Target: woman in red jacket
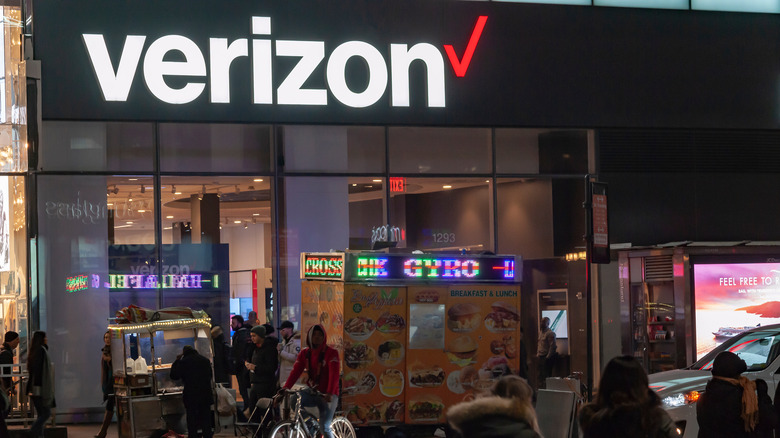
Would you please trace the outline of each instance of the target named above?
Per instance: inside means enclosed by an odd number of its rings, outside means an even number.
[[[307,386],[325,394],[320,396],[307,389],[301,390],[301,402],[303,406],[311,406],[319,408],[320,428],[320,433],[329,438],[333,438],[330,426],[338,403],[340,368],[339,354],[336,350],[326,345],[327,337],[324,328],[320,325],[315,325],[309,329],[306,340],[307,347],[300,352],[290,374],[282,389],[290,389],[297,381],[305,369],[309,377],[307,381]]]

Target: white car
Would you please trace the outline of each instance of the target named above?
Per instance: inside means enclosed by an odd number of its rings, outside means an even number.
[[[769,388],[769,396],[773,398],[780,375],[776,374],[780,365],[780,324],[751,329],[729,339],[689,367],[682,369],[657,373],[649,375],[649,382],[651,389],[655,390],[661,398],[664,408],[676,423],[683,438],[695,438],[698,433],[698,426],[695,402],[704,391],[707,383],[712,377],[710,370],[715,356],[722,351],[727,350],[736,354],[746,362],[748,369],[743,375],[754,380],[759,378],[765,380]]]

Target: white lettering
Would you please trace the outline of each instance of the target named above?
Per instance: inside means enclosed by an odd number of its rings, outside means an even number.
[[[110,101],[126,101],[130,90],[143,48],[146,36],[127,35],[115,75],[103,35],[91,34],[82,34],[92,65],[105,100]]]
[[[210,38],[210,90],[211,96],[210,101],[214,103],[230,103],[230,68],[232,61],[241,56],[248,56],[248,43],[247,39],[239,39],[228,45],[226,38]]]
[[[444,64],[442,56],[436,47],[427,43],[420,43],[407,50],[407,44],[391,44],[392,94],[392,107],[410,107],[409,66],[415,59],[425,62],[427,74],[427,97],[428,107],[445,107]]]
[[[185,37],[177,35],[164,36],[153,42],[147,51],[144,61],[144,77],[148,88],[155,96],[166,103],[177,104],[189,103],[197,98],[205,88],[205,83],[194,83],[190,82],[180,89],[169,88],[164,79],[165,75],[176,76],[199,76],[203,77],[207,75],[204,57],[197,45],[191,40]],[[171,51],[179,51],[184,55],[185,61],[181,62],[171,61],[164,61],[165,55]]]
[[[253,78],[252,82],[253,92],[253,104],[273,104],[272,64],[271,40],[253,40]],[[270,17],[252,17],[252,33],[255,35],[271,35],[271,22]]]
[[[304,105],[327,105],[327,89],[302,89],[301,87],[324,58],[324,42],[312,41],[291,41],[281,40],[276,42],[276,56],[297,56],[302,58],[277,89],[277,102],[281,104]]]
[[[375,104],[382,96],[387,86],[388,75],[386,63],[380,52],[368,43],[357,41],[349,41],[338,46],[330,56],[327,66],[327,80],[332,93],[339,101],[351,107],[361,108]],[[350,58],[357,56],[363,58],[369,70],[369,83],[363,92],[355,93],[346,85],[346,65]]]

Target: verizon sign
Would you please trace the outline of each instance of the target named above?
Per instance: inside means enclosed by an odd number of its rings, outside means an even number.
[[[199,98],[208,87],[210,104],[227,104],[231,103],[230,70],[235,59],[251,57],[251,75],[252,95],[244,97],[259,105],[328,105],[328,91],[341,103],[349,107],[362,108],[376,104],[385,93],[390,82],[392,107],[406,107],[410,105],[409,73],[412,62],[419,61],[424,64],[426,72],[427,107],[446,107],[444,59],[439,48],[430,43],[390,44],[389,70],[387,60],[377,48],[364,41],[345,41],[326,54],[325,41],[287,40],[274,40],[266,38],[241,38],[230,41],[226,38],[213,37],[208,39],[208,58],[194,41],[182,35],[164,35],[147,44],[147,35],[129,35],[125,37],[123,48],[114,67],[103,34],[82,34],[84,45],[105,101],[126,102],[141,63],[144,83],[154,97],[167,104],[187,104]],[[463,56],[459,59],[452,44],[444,47],[457,78],[465,76],[488,17],[480,16]],[[368,81],[363,89],[354,90],[347,84],[346,71],[347,63],[354,59],[362,61],[368,69]],[[296,64],[274,89],[273,65],[275,57],[297,58]],[[251,17],[252,36],[272,36],[272,17]],[[304,86],[323,61],[326,65],[327,89]],[[171,86],[165,79],[171,76],[191,78],[178,88]],[[166,61],[170,52],[178,52],[184,58],[180,61]]]
[[[233,0],[225,3],[208,0],[70,0],[33,2],[33,58],[41,61],[42,117],[46,120],[396,125],[519,127],[780,129],[780,99],[777,92],[780,63],[775,41],[780,40],[780,26],[762,14],[705,14],[692,11],[671,11],[498,2],[391,0]],[[710,36],[741,34],[740,40]]]

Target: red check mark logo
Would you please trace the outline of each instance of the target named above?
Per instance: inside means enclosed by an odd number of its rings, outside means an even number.
[[[452,45],[443,45],[448,56],[457,77],[464,77],[468,69],[487,19],[487,16],[479,16],[479,17],[470,37],[466,50],[461,61],[459,59]]]

